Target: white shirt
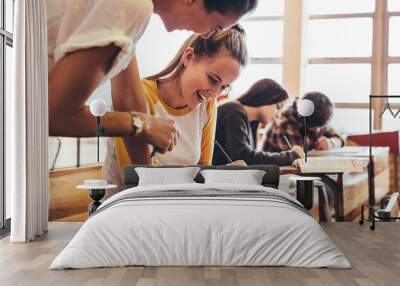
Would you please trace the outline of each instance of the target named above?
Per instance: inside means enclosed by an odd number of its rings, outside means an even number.
[[[68,53],[83,49],[108,46],[112,43],[121,48],[120,52],[116,58],[110,70],[103,81],[110,79],[126,68],[135,54],[136,44],[144,32],[147,26],[154,8],[152,0],[47,0],[48,49],[48,58],[49,70],[50,72],[56,62]]]

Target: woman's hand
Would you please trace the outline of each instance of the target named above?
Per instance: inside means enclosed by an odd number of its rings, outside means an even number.
[[[178,128],[176,124],[173,120],[167,119],[163,119],[150,115],[139,113],[138,115],[144,123],[143,130],[143,135],[147,142],[157,147],[157,151],[162,154],[168,151],[172,151],[174,147],[177,143],[177,141],[180,136]]]
[[[330,149],[334,147],[334,145],[331,139],[324,136],[323,136],[319,138],[318,139],[315,144],[316,149],[319,150],[326,150]]]
[[[237,160],[233,162],[226,165],[242,166],[247,166],[246,162],[243,160]]]
[[[305,158],[305,154],[302,148],[303,147],[297,146],[299,145],[294,145],[290,151],[294,152],[298,157],[299,158]]]

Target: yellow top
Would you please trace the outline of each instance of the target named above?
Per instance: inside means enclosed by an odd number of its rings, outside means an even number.
[[[216,123],[216,113],[217,111],[216,100],[201,104],[194,109],[188,107],[176,109],[171,107],[159,96],[158,91],[157,82],[153,80],[143,80],[142,82],[148,102],[150,114],[162,118],[174,120],[178,127],[180,134],[177,144],[172,151],[165,154],[156,153],[153,159],[155,164],[160,165],[210,165],[212,161]],[[122,138],[115,138],[115,145],[116,153],[120,170],[125,166],[135,164],[130,159]]]

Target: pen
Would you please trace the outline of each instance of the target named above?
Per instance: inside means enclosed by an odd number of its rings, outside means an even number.
[[[154,157],[159,150],[156,146],[153,146],[153,149],[151,153],[151,158]]]
[[[223,155],[226,160],[230,163],[234,162],[232,160],[225,151],[222,147],[218,142],[217,140],[214,140],[215,145],[217,146]]]
[[[284,139],[285,140],[287,145],[288,145],[289,149],[292,149],[292,144],[291,146],[290,142],[286,136],[287,135],[283,135]]]

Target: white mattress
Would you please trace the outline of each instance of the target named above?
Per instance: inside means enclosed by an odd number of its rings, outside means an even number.
[[[106,267],[135,265],[156,266],[278,266],[351,268],[350,264],[341,252],[312,217],[292,204],[273,199],[228,196],[224,197],[193,197],[189,196],[158,198],[145,198],[126,200],[120,200],[131,195],[146,194],[137,192],[174,190],[206,192],[210,189],[221,191],[258,190],[277,198],[281,198],[299,204],[295,199],[278,190],[259,186],[223,184],[186,184],[131,188],[111,197],[100,206],[99,211],[86,222],[72,240],[51,264],[50,269]]]

